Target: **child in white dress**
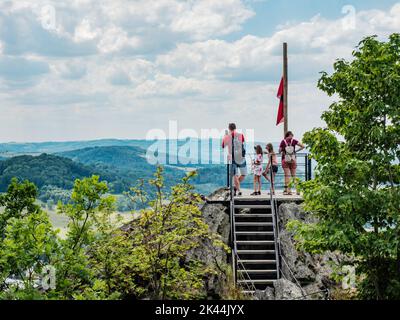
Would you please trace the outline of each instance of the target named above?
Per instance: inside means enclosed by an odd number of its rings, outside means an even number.
[[[263,152],[262,148],[259,144],[255,149],[256,150],[256,154],[254,158],[252,166],[254,177],[254,193],[250,194],[253,196],[261,195],[261,177],[263,173]]]

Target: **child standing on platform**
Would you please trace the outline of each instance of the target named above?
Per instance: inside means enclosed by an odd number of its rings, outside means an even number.
[[[272,194],[275,194],[275,177],[278,171],[278,161],[276,153],[275,154],[273,146],[270,142],[266,147],[267,152],[269,160],[265,170],[262,175],[271,183],[271,190]]]
[[[263,152],[262,148],[259,144],[255,149],[256,153],[253,162],[253,167],[252,165],[254,177],[254,192],[250,195],[255,196],[261,195],[261,177],[263,173]]]

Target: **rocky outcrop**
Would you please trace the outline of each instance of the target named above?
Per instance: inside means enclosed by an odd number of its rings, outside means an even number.
[[[215,275],[209,276],[205,279],[205,288],[207,297],[211,299],[215,298],[219,300],[224,289],[223,287],[226,279],[224,267],[230,262],[230,256],[224,249],[214,246],[210,240],[202,240],[201,244],[195,249],[187,254],[187,259],[194,259],[202,261],[207,265],[215,265],[221,268],[220,273]],[[221,235],[221,240],[227,245],[229,245],[230,233],[230,229],[229,210],[222,204],[211,204],[205,203],[201,208],[204,220],[207,224],[211,232]],[[224,201],[225,189],[215,191],[212,195],[208,197],[208,200]]]
[[[255,299],[268,300],[309,299],[326,299],[332,287],[337,285],[331,278],[333,265],[337,265],[346,258],[336,253],[329,252],[322,255],[312,255],[308,253],[297,250],[293,236],[286,228],[287,223],[292,220],[298,220],[307,223],[316,222],[302,208],[302,206],[294,203],[286,203],[279,206],[279,240],[282,259],[281,265],[282,273],[282,279],[276,281],[273,288],[268,288],[264,291],[256,293]],[[216,232],[221,235],[225,243],[229,243],[230,228],[229,215],[226,207],[221,204],[205,204],[202,210],[205,220],[210,227],[212,231]],[[219,201],[227,201],[229,194],[225,189],[219,189],[207,198],[208,200]],[[220,251],[218,254],[219,261],[229,262],[230,258],[225,252]],[[210,289],[218,291],[218,286],[215,281]],[[216,257],[202,256],[205,261],[210,261]]]
[[[229,190],[228,190],[225,188],[220,188],[215,191],[207,197],[207,200],[216,201],[229,201]]]
[[[264,298],[280,300],[293,299],[304,299],[317,300],[329,298],[331,289],[337,285],[332,279],[333,266],[337,265],[349,259],[341,254],[328,252],[322,255],[313,255],[296,249],[295,242],[292,234],[286,228],[287,223],[292,220],[296,220],[308,223],[316,222],[312,217],[303,210],[301,205],[293,203],[286,203],[279,206],[279,240],[282,260],[281,258],[282,279],[276,282],[273,290],[267,289],[267,292],[258,292],[255,298],[260,299]]]
[[[304,294],[303,293],[302,288],[290,281],[282,278],[276,281],[273,288],[271,286],[264,291],[256,291],[254,298],[257,300],[296,300],[303,299]]]

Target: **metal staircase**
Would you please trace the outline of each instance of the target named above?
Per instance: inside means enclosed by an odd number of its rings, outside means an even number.
[[[236,275],[236,283],[242,290],[246,294],[252,294],[257,290],[264,290],[269,286],[273,286],[273,282],[280,278],[279,265],[279,260],[276,225],[275,208],[273,199],[269,200],[248,200],[235,198],[231,203],[231,207],[233,218],[232,225],[234,252],[234,268]]]

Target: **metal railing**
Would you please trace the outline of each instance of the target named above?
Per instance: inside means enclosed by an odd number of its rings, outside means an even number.
[[[234,202],[234,192],[233,183],[234,171],[232,162],[227,164],[228,172],[228,185],[230,193],[229,202],[230,200],[230,221],[231,227],[230,238],[232,253],[233,280],[235,285],[236,285],[237,281],[237,272],[236,263],[238,258],[236,242],[235,221],[235,216],[234,218],[235,213]]]
[[[280,279],[281,275],[281,270],[280,263],[281,253],[279,237],[279,221],[277,205],[273,191],[272,186],[272,184],[270,184],[270,200],[271,210],[273,225],[274,238],[275,254],[277,270],[277,279]],[[272,171],[269,172],[271,181],[273,179],[272,172]]]
[[[313,175],[313,163],[310,158],[308,153],[296,153],[297,161],[296,178],[302,181],[308,181],[312,179]],[[252,164],[255,154],[253,153],[247,153],[246,156],[247,168],[248,174],[245,179],[241,184],[241,187],[247,189],[253,189],[253,183]],[[281,156],[277,154],[278,160],[278,171],[275,176],[274,186],[276,190],[283,189],[285,188],[285,176],[281,161]],[[228,163],[227,168],[227,175],[226,184],[229,189],[230,187],[230,166]],[[268,163],[268,156],[264,155],[263,168],[265,169]],[[261,176],[263,185],[271,183]]]

